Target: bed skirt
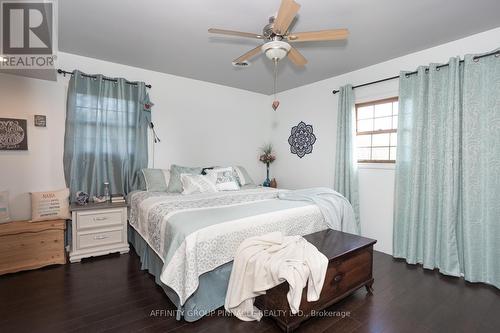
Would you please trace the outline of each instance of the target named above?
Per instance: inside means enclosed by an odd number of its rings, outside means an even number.
[[[163,265],[163,261],[159,257],[149,246],[133,227],[128,226],[128,241],[133,246],[141,261],[141,270],[146,270],[155,277],[155,281],[164,291],[168,297],[177,308],[177,320],[183,319],[189,322],[193,322],[214,311],[224,305],[226,293],[232,267],[232,261],[200,276],[199,279],[199,286],[195,293],[189,297],[183,306],[179,306],[179,298],[173,290],[160,281],[160,277]]]

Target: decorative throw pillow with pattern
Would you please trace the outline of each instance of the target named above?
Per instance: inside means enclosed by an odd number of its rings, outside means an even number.
[[[228,191],[239,190],[240,188],[237,178],[236,178],[234,169],[231,166],[226,168],[218,168],[211,170],[207,170],[207,174],[212,178],[218,191]]]
[[[68,188],[56,191],[36,192],[31,192],[32,212],[31,222],[48,220],[71,219],[71,215],[69,207],[69,200],[70,192]]]
[[[182,194],[207,193],[211,193],[218,192],[215,183],[212,178],[213,177],[202,175],[182,174],[180,176],[183,188]]]

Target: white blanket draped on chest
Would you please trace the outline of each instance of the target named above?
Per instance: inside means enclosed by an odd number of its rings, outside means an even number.
[[[309,302],[318,300],[322,289],[328,264],[328,259],[301,236],[284,236],[279,232],[274,232],[265,235],[248,238],[240,245],[235,256],[225,301],[225,308],[240,319],[245,321],[260,320],[263,314],[253,305],[255,297],[266,293],[267,290],[287,280],[290,287],[287,297],[292,314],[298,313],[303,289],[307,285],[307,298]]]

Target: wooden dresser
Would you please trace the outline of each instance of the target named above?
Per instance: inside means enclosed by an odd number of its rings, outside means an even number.
[[[0,275],[3,274],[38,268],[49,265],[56,264],[63,264],[66,262],[64,244],[64,235],[66,224],[66,220],[52,220],[37,222],[21,221],[9,222],[0,224]]]
[[[255,303],[258,308],[278,315],[273,317],[281,328],[286,332],[290,332],[297,328],[301,323],[335,303],[348,296],[361,287],[366,287],[367,293],[372,293],[373,278],[372,274],[373,256],[373,246],[376,240],[366,238],[330,229],[308,235],[304,237],[328,258],[329,262],[324,283],[319,300],[315,302],[307,302],[307,286],[303,292],[302,299],[299,310],[303,312],[296,316],[291,313],[286,295],[290,286],[285,282],[267,291],[266,295],[257,297]]]
[[[97,204],[89,204],[84,206],[80,206],[75,204],[71,205],[72,217],[72,236],[70,256],[70,262],[79,262],[84,258],[103,255],[116,252],[125,253],[129,252],[129,246],[127,236],[127,207],[126,203],[101,203]]]

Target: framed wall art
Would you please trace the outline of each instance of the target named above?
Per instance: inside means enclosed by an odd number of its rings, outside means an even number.
[[[45,127],[47,126],[46,117],[45,115],[34,115],[34,126],[37,127]]]
[[[0,151],[19,150],[28,150],[27,125],[27,121],[24,119],[0,118]]]

